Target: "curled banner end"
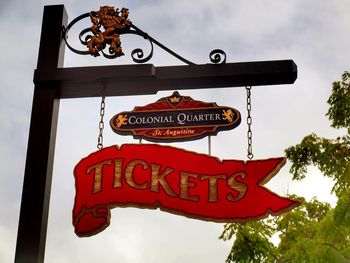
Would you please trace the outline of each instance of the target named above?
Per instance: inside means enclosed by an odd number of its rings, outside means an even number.
[[[90,209],[83,207],[80,213],[74,220],[73,224],[75,228],[75,232],[77,236],[82,237],[88,237],[96,234],[102,231],[108,227],[110,223],[111,214],[110,213],[110,209],[107,207],[94,207]]]

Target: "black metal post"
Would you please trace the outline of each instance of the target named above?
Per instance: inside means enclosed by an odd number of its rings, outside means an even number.
[[[44,256],[49,205],[54,154],[57,121],[58,117],[59,101],[59,89],[58,82],[49,82],[36,84],[34,93],[26,163],[23,186],[22,199],[18,230],[15,263],[38,263],[44,261]],[[67,24],[67,16],[63,5],[57,6],[45,6],[44,11],[39,53],[37,68],[54,70],[63,66],[64,48],[64,42],[62,41],[61,28]]]

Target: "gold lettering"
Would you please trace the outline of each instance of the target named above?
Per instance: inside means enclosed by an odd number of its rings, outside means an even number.
[[[245,178],[247,174],[244,172],[240,172],[233,174],[227,181],[228,186],[232,189],[238,192],[238,194],[239,195],[235,196],[231,193],[228,193],[226,197],[229,201],[234,202],[235,202],[243,198],[243,197],[246,193],[247,189],[247,185],[236,181],[236,178],[239,177],[242,179],[244,179]]]
[[[151,176],[151,184],[150,191],[157,192],[161,191],[160,190],[159,188],[160,184],[164,190],[169,196],[176,197],[177,195],[169,185],[165,178],[169,173],[173,172],[173,169],[171,168],[166,168],[160,175],[160,170],[161,166],[156,164],[151,164],[151,171],[152,169]]]
[[[139,189],[146,189],[148,185],[146,181],[142,184],[137,184],[134,179],[133,174],[134,169],[137,164],[143,165],[142,166],[144,170],[148,168],[148,164],[145,162],[141,160],[134,160],[130,162],[129,162],[125,170],[125,178],[128,185],[134,188]]]
[[[152,133],[152,136],[161,136],[162,134],[162,132],[158,129],[156,130]]]
[[[120,188],[122,186],[121,183],[122,167],[123,159],[115,159],[115,163],[114,176],[114,180],[113,187],[116,188]]]
[[[107,160],[88,167],[86,172],[87,174],[91,172],[91,170],[95,170],[94,177],[93,189],[92,193],[96,193],[101,191],[102,189],[102,174],[103,166],[106,165],[110,165],[112,164],[112,160]]]
[[[190,200],[195,202],[199,200],[199,196],[190,196],[189,194],[189,190],[190,186],[191,188],[195,187],[196,184],[192,182],[188,182],[190,177],[194,178],[198,178],[199,175],[197,174],[188,173],[184,172],[180,172],[181,179],[180,182],[180,198]]]
[[[211,202],[217,202],[218,200],[218,196],[217,192],[218,188],[218,179],[225,179],[225,175],[210,176],[206,175],[202,175],[201,178],[201,180],[208,180],[208,201]]]

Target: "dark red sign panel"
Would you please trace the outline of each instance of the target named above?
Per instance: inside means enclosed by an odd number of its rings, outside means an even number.
[[[142,138],[150,141],[161,142],[166,142],[192,140],[202,138],[208,135],[216,135],[219,131],[232,129],[238,126],[241,120],[240,114],[237,110],[230,107],[219,106],[214,103],[208,103],[196,101],[189,97],[181,96],[178,92],[174,92],[171,96],[163,98],[154,103],[139,107],[135,107],[133,111],[123,112],[119,113],[112,117],[110,124],[113,130],[117,133],[123,135],[132,135],[136,138]]]
[[[172,147],[150,144],[125,144],[120,147],[116,146],[111,146],[91,154],[78,163],[74,171],[76,190],[75,204],[73,210],[73,225],[78,236],[91,236],[105,229],[110,223],[110,209],[117,207],[136,207],[154,209],[158,208],[164,211],[193,218],[217,222],[239,222],[263,218],[269,215],[277,215],[289,210],[298,205],[298,202],[284,197],[280,197],[263,186],[278,172],[285,162],[285,158],[278,158],[251,161],[225,160]]]

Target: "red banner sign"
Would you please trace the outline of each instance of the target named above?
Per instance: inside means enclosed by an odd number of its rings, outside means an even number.
[[[73,212],[73,222],[77,236],[91,236],[105,229],[110,223],[110,209],[116,207],[136,207],[154,209],[158,208],[164,211],[193,218],[217,222],[235,222],[246,221],[263,218],[269,215],[276,215],[292,209],[300,203],[285,197],[280,197],[263,186],[278,172],[285,162],[285,158],[276,158],[264,160],[243,161],[233,160],[223,160],[203,154],[196,153],[173,147],[150,144],[125,144],[120,147],[116,146],[111,146],[91,154],[79,162],[75,168],[74,173],[76,184],[76,194]]]

